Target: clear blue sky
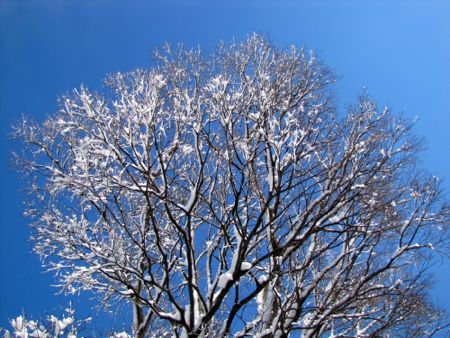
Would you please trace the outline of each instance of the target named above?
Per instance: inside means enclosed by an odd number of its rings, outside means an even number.
[[[54,296],[56,289],[49,287],[53,282],[51,274],[44,274],[38,259],[31,254],[31,245],[27,241],[28,234],[27,221],[21,216],[23,196],[19,191],[19,178],[8,166],[8,152],[15,146],[7,137],[10,126],[23,112],[39,120],[56,110],[56,97],[83,83],[92,88],[100,87],[105,74],[151,65],[150,51],[165,41],[176,42],[212,49],[219,41],[245,37],[254,31],[266,34],[278,45],[303,44],[318,51],[326,64],[334,68],[341,78],[336,88],[342,106],[352,103],[365,86],[379,103],[412,117],[419,116],[416,132],[424,137],[428,148],[422,155],[422,165],[443,179],[445,189],[450,193],[450,0],[372,0],[248,1],[179,1],[33,0],[0,0],[0,278],[0,326],[8,326],[7,320],[24,309],[34,316],[42,315],[64,303],[64,299]],[[448,261],[436,266],[436,284],[432,298],[450,311],[450,265]],[[83,314],[88,311],[81,306]]]

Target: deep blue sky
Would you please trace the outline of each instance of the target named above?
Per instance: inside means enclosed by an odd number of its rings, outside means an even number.
[[[64,303],[64,299],[53,296],[56,290],[49,286],[53,281],[51,274],[43,274],[38,259],[30,253],[31,247],[27,240],[28,235],[27,220],[21,216],[23,196],[19,191],[19,177],[8,168],[8,152],[15,146],[7,137],[11,125],[23,112],[39,120],[56,110],[56,97],[83,83],[92,88],[100,87],[105,74],[151,65],[150,51],[166,41],[211,49],[221,40],[229,41],[234,37],[240,39],[255,31],[266,34],[278,45],[303,44],[319,52],[321,57],[341,78],[336,87],[342,106],[352,103],[365,87],[378,102],[410,117],[419,116],[416,132],[425,137],[427,149],[422,155],[422,165],[443,179],[445,190],[450,191],[450,0],[399,0],[221,1],[169,1],[43,0],[0,0],[0,293],[0,326],[8,326],[7,320],[25,310],[35,316],[42,315]],[[450,263],[444,262],[435,268],[437,282],[433,294],[435,301],[450,310]]]

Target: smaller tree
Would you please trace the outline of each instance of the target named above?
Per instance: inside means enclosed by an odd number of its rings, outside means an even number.
[[[243,42],[220,46],[211,57],[203,57],[200,51],[180,49],[157,54],[158,64],[153,69],[113,75],[106,81],[111,91],[102,96],[83,87],[61,100],[61,110],[39,125],[25,120],[14,132],[25,143],[27,152],[16,157],[19,166],[30,174],[28,215],[35,219],[32,228],[35,251],[56,271],[62,289],[69,293],[91,290],[101,295],[105,307],[115,301],[131,303],[134,319],[131,327],[134,336],[226,337],[230,336],[285,337],[296,332],[303,337],[431,336],[439,326],[440,314],[426,300],[425,267],[433,249],[441,247],[449,224],[450,208],[441,197],[438,180],[418,170],[415,163],[421,142],[411,134],[411,123],[385,109],[381,110],[365,95],[343,115],[337,113],[331,88],[333,73],[303,48],[278,49],[256,34]]]
[[[125,331],[117,332],[117,330],[101,331],[89,327],[92,321],[90,317],[84,319],[80,319],[75,316],[75,311],[70,304],[59,317],[52,314],[43,319],[33,320],[23,314],[18,316],[10,321],[12,333],[9,330],[0,328],[0,334],[3,334],[3,338],[9,338],[13,337],[20,338],[26,338],[30,337],[41,338],[57,338],[61,337],[72,338],[77,338],[81,332],[83,337],[97,337],[120,338],[131,338],[132,336]]]
[[[13,331],[12,336],[9,330],[4,330],[4,338],[14,337],[29,338],[27,337],[50,338],[64,337],[71,338],[76,338],[78,330],[83,327],[86,323],[90,322],[90,318],[83,320],[75,320],[75,310],[70,306],[63,311],[65,312],[60,318],[60,319],[53,315],[49,315],[45,321],[31,320],[24,315],[20,315],[10,321]]]

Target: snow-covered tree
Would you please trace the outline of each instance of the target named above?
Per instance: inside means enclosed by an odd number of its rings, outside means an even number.
[[[441,199],[438,181],[416,167],[416,157],[421,141],[410,133],[411,123],[378,106],[366,95],[344,113],[337,113],[332,87],[333,73],[310,52],[293,46],[284,50],[275,47],[262,37],[255,34],[245,41],[222,45],[211,55],[180,47],[173,51],[168,47],[157,53],[154,68],[109,76],[106,94],[94,93],[83,87],[61,100],[60,110],[40,124],[24,120],[14,131],[26,146],[16,157],[18,165],[29,174],[29,205],[26,213],[32,218],[33,249],[57,275],[60,287],[69,294],[89,290],[98,294],[104,306],[115,302],[130,303],[134,318],[130,328],[134,336],[219,337],[286,337],[292,335],[304,337],[373,337],[426,336],[438,329],[440,314],[427,302],[425,270],[431,254],[440,250],[450,219],[450,208]]]
[[[31,337],[42,338],[56,338],[61,337],[76,338],[78,330],[91,320],[90,318],[82,320],[75,319],[75,310],[70,305],[59,318],[53,315],[49,315],[44,321],[34,320],[29,319],[24,315],[20,315],[10,321],[13,332],[12,335],[8,330],[4,330],[3,335],[4,338],[16,337],[25,338]]]

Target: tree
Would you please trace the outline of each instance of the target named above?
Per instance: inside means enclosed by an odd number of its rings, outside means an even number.
[[[70,304],[69,307],[64,310],[65,314],[61,315],[60,319],[53,315],[48,316],[47,321],[30,320],[24,315],[20,315],[10,321],[13,331],[14,337],[29,338],[27,337],[50,338],[54,337],[54,338],[66,336],[68,338],[76,338],[78,330],[91,320],[90,318],[83,320],[75,320],[75,311]],[[8,338],[12,337],[9,331],[5,329],[4,334],[4,338]],[[129,338],[127,337],[121,337],[117,334],[112,338]],[[1,333],[4,330],[0,330]]]
[[[344,114],[337,113],[332,87],[334,74],[311,53],[299,48],[278,49],[261,36],[254,35],[244,41],[221,46],[207,58],[198,50],[166,48],[156,54],[157,63],[152,69],[112,75],[107,79],[108,92],[102,96],[83,87],[61,100],[61,110],[41,124],[24,120],[14,131],[26,146],[24,152],[16,156],[17,164],[30,175],[28,215],[35,219],[32,225],[34,249],[56,273],[61,288],[69,294],[89,290],[99,294],[105,306],[117,301],[131,304],[134,318],[130,329],[134,336],[226,337],[230,336],[285,337],[294,334],[304,337],[352,337],[427,336],[436,332],[442,316],[426,299],[426,269],[431,253],[442,247],[450,217],[450,207],[442,200],[438,180],[417,169],[416,160],[421,141],[411,133],[411,123],[386,109],[380,110],[366,94]]]

